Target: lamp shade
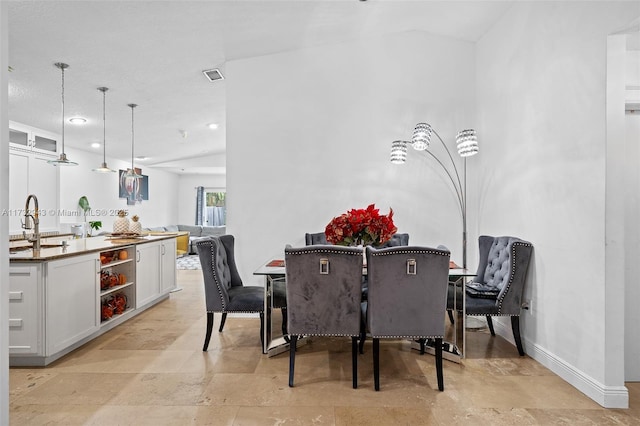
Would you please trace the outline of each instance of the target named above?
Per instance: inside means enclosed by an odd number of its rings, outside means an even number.
[[[395,164],[402,164],[406,162],[407,154],[407,142],[398,140],[392,142],[390,161]]]
[[[475,130],[471,129],[467,129],[459,132],[456,138],[458,152],[461,157],[465,157],[472,156],[478,153],[479,150],[477,138]]]
[[[411,142],[414,149],[420,151],[426,150],[429,146],[431,138],[432,129],[430,125],[426,123],[418,123],[414,129]]]

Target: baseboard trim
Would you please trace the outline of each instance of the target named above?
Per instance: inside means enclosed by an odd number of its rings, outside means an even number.
[[[624,386],[606,386],[573,366],[537,344],[533,344],[523,336],[523,344],[527,355],[549,369],[570,384],[600,405],[605,408],[629,408],[629,398],[628,389]],[[494,321],[494,329],[497,335],[499,335],[515,345],[510,324],[506,324],[500,321]]]

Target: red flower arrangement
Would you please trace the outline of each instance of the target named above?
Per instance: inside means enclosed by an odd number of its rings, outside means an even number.
[[[353,209],[339,216],[332,219],[325,229],[325,235],[328,243],[332,244],[349,246],[362,245],[381,245],[390,239],[397,232],[397,228],[394,224],[393,219],[393,211],[391,208],[388,215],[379,215],[379,209],[375,208],[375,204],[371,204],[365,209]]]

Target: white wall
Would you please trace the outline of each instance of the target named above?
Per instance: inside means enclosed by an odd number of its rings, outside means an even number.
[[[637,279],[637,263],[640,256],[640,173],[638,166],[640,162],[640,112],[633,114],[627,114],[625,118],[627,155],[627,163],[624,169],[628,172],[627,180],[629,184],[625,196],[628,202],[625,212],[625,221],[627,233],[625,240],[625,274],[626,280],[625,305],[625,381],[640,381],[640,329],[640,311],[637,307],[640,300],[640,286]]]
[[[478,126],[485,142],[478,168],[478,227],[481,233],[515,235],[531,241],[535,246],[529,277],[527,294],[533,301],[533,311],[522,318],[527,352],[604,406],[625,406],[627,396],[619,370],[623,367],[623,350],[617,350],[617,359],[605,351],[604,342],[617,348],[623,340],[623,321],[617,321],[617,329],[604,328],[608,318],[604,302],[616,304],[606,286],[611,284],[605,273],[605,181],[606,129],[605,114],[607,35],[624,25],[639,14],[637,3],[584,2],[556,2],[540,4],[515,4],[477,45]],[[623,311],[623,290],[617,293],[617,309]]]
[[[222,191],[226,190],[226,175],[202,174],[186,174],[180,176],[179,181],[178,198],[177,198],[179,207],[178,220],[179,224],[191,225],[195,224],[196,187],[202,186],[206,189],[216,189]],[[159,227],[164,224],[158,224]]]
[[[87,220],[101,220],[103,224],[102,231],[111,232],[118,210],[123,209],[127,210],[129,218],[134,215],[138,215],[143,227],[174,223],[177,223],[179,206],[176,202],[178,191],[179,178],[176,174],[147,167],[142,164],[134,164],[142,169],[142,174],[147,175],[149,182],[149,199],[129,207],[125,199],[119,199],[118,180],[118,173],[101,174],[91,171],[102,163],[102,155],[74,149],[65,148],[68,158],[80,164],[73,167],[61,167],[60,174],[60,210],[64,211],[68,210],[77,211],[77,204],[80,197],[86,194],[92,209],[97,214],[93,217],[88,217]],[[67,229],[71,223],[79,223],[83,222],[83,217],[70,217],[60,216],[61,229]],[[127,169],[131,164],[120,160],[107,158],[108,165],[113,169]],[[101,211],[106,211],[106,215]]]
[[[406,166],[391,165],[389,158],[391,141],[398,139],[408,140],[416,123],[428,120],[453,148],[456,131],[473,126],[474,90],[474,45],[469,43],[413,32],[348,43],[229,62],[227,66],[227,231],[236,236],[236,257],[244,281],[260,285],[263,280],[250,274],[270,257],[282,254],[285,244],[304,245],[304,232],[320,232],[332,218],[352,208],[360,208],[374,202],[385,214],[392,206],[399,231],[410,233],[410,244],[434,245],[444,244],[451,248],[455,259],[461,259],[461,223],[455,195],[436,164],[412,151]],[[440,149],[434,139],[434,149]]]
[[[8,306],[9,278],[9,261],[8,238],[8,217],[0,215],[0,296],[0,347],[0,425],[9,424],[9,396],[8,337],[9,321]],[[8,118],[8,74],[7,69],[9,64],[8,57],[8,15],[6,2],[0,2],[0,210],[9,209],[8,181],[9,177],[9,156],[8,151],[9,141]]]

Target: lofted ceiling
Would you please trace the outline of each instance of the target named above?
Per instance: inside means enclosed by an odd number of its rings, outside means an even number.
[[[225,173],[225,152],[227,143],[225,123],[226,81],[235,77],[225,73],[225,63],[234,60],[406,31],[421,31],[468,41],[477,41],[506,11],[511,2],[489,1],[367,1],[349,0],[316,1],[25,1],[9,2],[9,61],[12,71],[9,75],[9,120],[61,134],[61,75],[54,62],[65,62],[71,66],[65,73],[65,117],[81,116],[89,120],[83,125],[65,124],[65,146],[102,154],[102,148],[91,148],[91,144],[103,140],[102,95],[96,88],[106,85],[106,157],[131,161],[131,110],[126,104],[135,103],[135,157],[148,157],[143,161],[136,160],[136,166],[161,168],[175,173]],[[226,79],[210,82],[201,71],[219,67]],[[214,131],[208,127],[211,122],[219,125]]]

